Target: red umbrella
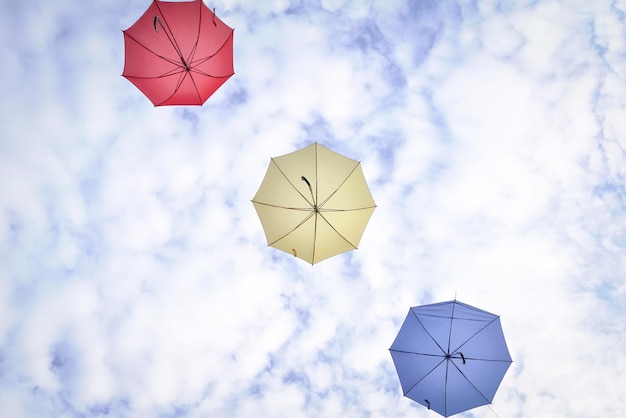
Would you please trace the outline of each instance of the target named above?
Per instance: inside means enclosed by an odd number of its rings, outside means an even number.
[[[125,47],[125,61],[123,75],[146,95],[155,106],[174,105],[201,105],[224,83],[234,74],[233,59],[233,30],[222,21],[200,0],[181,2],[171,2],[159,0],[154,0],[146,12],[129,28],[123,31]]]

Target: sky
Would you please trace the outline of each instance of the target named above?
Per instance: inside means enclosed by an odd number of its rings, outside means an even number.
[[[0,189],[0,416],[10,418],[177,417],[362,417],[425,418],[439,416],[403,396],[389,349],[410,307],[455,299],[499,315],[513,362],[491,404],[457,415],[464,418],[509,417],[626,417],[626,185],[626,1],[622,0],[267,0],[224,0],[206,3],[234,32],[235,74],[201,107],[156,107],[121,75],[124,63],[123,33],[151,3],[147,0],[42,1],[16,2],[2,0],[0,18]],[[252,201],[271,159],[317,142],[360,163],[377,206],[357,249],[312,265],[268,246]]]

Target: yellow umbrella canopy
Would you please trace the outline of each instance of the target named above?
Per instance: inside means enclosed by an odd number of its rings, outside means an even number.
[[[262,224],[268,245],[291,254],[313,264],[328,258],[357,248],[365,228],[376,206],[364,177],[360,163],[339,154],[321,145],[315,143],[300,150],[271,159],[265,177],[252,201]]]

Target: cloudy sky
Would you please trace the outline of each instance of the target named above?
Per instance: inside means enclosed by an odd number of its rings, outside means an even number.
[[[1,92],[0,111],[0,416],[9,418],[172,417],[433,417],[438,415],[404,397],[388,350],[410,306],[456,299],[500,315],[513,363],[492,403],[458,417],[626,417],[626,186],[626,0],[220,0],[206,5],[235,30],[235,75],[201,107],[155,107],[121,75],[124,58],[122,34],[150,4],[149,0],[0,1]],[[357,250],[311,265],[268,246],[252,202],[270,159],[316,142],[360,162],[377,206]]]

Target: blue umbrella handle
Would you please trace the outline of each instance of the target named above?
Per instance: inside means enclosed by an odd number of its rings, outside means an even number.
[[[462,359],[463,364],[466,364],[466,360],[462,352],[459,352],[460,355]]]
[[[430,411],[430,402],[426,399],[423,400],[427,403],[427,407]]]

